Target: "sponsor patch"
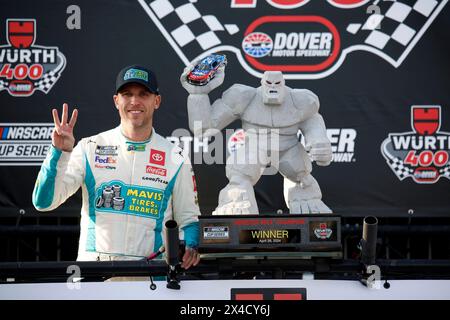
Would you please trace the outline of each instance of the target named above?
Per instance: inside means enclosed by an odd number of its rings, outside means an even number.
[[[106,164],[115,164],[117,163],[117,159],[116,159],[112,156],[102,156],[96,155],[94,159],[95,163]]]
[[[156,219],[160,218],[160,211],[162,207],[164,199],[164,193],[161,189],[130,185],[123,183],[122,181],[114,180],[100,185],[95,192],[96,198],[95,202],[97,211],[108,212],[108,213],[132,215]]]
[[[95,168],[102,169],[114,170],[117,169],[115,166],[107,165],[103,165],[95,164]]]
[[[134,69],[128,69],[124,76],[123,80],[136,79],[142,80],[146,82],[148,82],[148,74],[146,71],[132,68]]]
[[[169,182],[166,180],[162,179],[158,177],[149,177],[145,176],[141,178],[143,179],[142,180],[155,182],[157,183],[161,183],[167,185],[168,185]]]
[[[149,162],[157,165],[164,166],[165,164],[165,152],[163,151],[158,150],[154,149],[151,149]]]
[[[127,151],[133,151],[142,152],[146,150],[146,144],[137,144],[127,143]]]
[[[166,176],[167,172],[167,170],[165,169],[152,166],[148,165],[147,167],[146,165],[146,173],[158,175],[162,176]]]
[[[117,156],[118,154],[118,146],[105,146],[97,145],[96,147],[95,154],[101,155],[105,156],[103,155]]]

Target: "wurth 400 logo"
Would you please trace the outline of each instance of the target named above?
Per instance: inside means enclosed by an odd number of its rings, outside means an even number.
[[[6,24],[6,37],[8,45],[0,45],[0,91],[7,90],[10,95],[20,97],[31,96],[37,89],[47,94],[59,78],[66,65],[66,58],[57,47],[50,47],[35,45],[37,35],[36,30],[37,25],[35,19],[7,19]]]
[[[424,184],[436,183],[442,176],[450,180],[450,165],[449,161],[450,151],[450,133],[446,132],[440,131],[441,121],[441,106],[413,106],[411,109],[411,126],[413,131],[402,133],[391,133],[388,138],[384,140],[381,147],[381,151],[389,166],[400,180],[410,177],[417,183]]]
[[[436,18],[449,0],[333,0],[321,1],[322,6],[319,10],[312,7],[320,1],[302,0],[224,0],[204,1],[182,0],[137,0],[183,62],[187,66],[210,54],[227,51],[235,54],[242,67],[249,73],[260,78],[264,72],[270,70],[283,71],[285,79],[320,79],[330,75],[340,68],[351,52],[362,51],[376,55],[397,68],[401,65]]]
[[[332,229],[329,228],[326,223],[320,223],[318,228],[314,230],[314,234],[317,238],[322,239],[327,239],[331,237],[332,233]]]

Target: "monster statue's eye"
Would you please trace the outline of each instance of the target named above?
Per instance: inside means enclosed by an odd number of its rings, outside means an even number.
[[[270,85],[272,84],[272,82],[268,81],[265,82]]]
[[[281,83],[281,81],[276,82],[274,83],[277,84],[277,85]]]

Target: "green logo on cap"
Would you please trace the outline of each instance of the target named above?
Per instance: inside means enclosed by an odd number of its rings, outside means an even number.
[[[148,73],[145,71],[137,69],[128,69],[124,76],[124,80],[133,79],[137,79],[142,80],[148,82]]]

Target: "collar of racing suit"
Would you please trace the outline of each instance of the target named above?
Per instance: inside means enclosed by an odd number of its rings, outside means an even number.
[[[150,142],[154,136],[155,134],[155,130],[153,126],[152,129],[149,139],[148,139],[141,141],[135,141],[131,140],[128,138],[123,134],[121,126],[119,124],[119,126],[115,128],[120,132],[120,136],[123,142],[131,144],[145,144]]]

